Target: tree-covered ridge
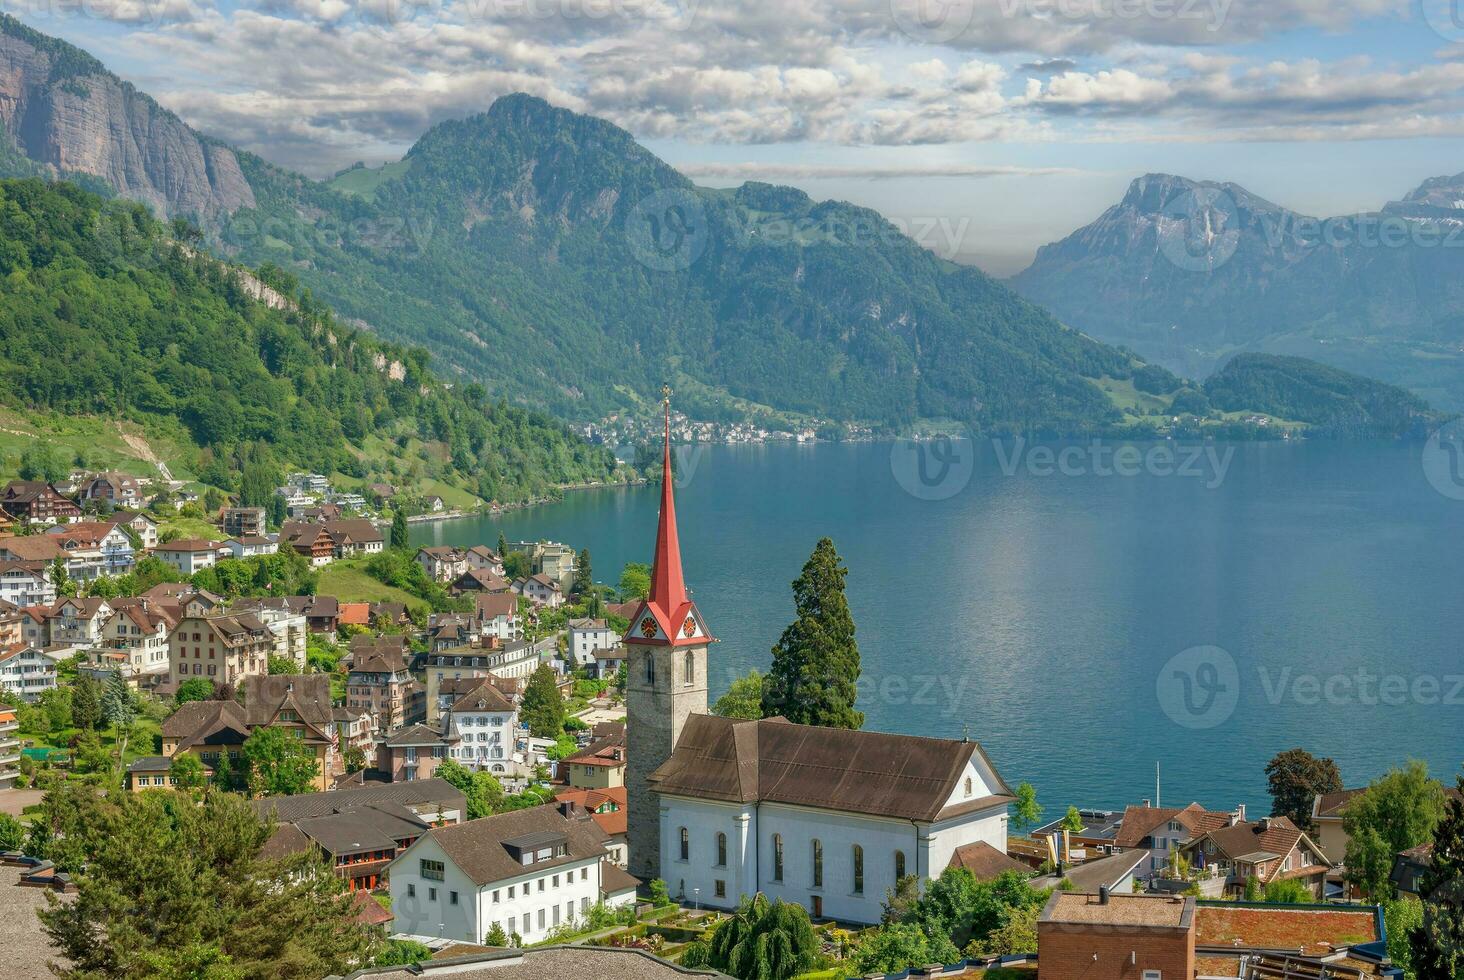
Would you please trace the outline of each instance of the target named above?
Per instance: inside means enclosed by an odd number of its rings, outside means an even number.
[[[816,203],[797,190],[750,183],[733,192],[699,188],[613,125],[521,95],[498,99],[488,112],[435,126],[414,146],[402,166],[370,183],[371,195],[338,192],[240,155],[259,207],[237,212],[221,230],[218,245],[255,262],[272,261],[294,270],[333,306],[394,340],[425,343],[496,392],[509,391],[566,416],[589,419],[631,405],[671,380],[686,411],[703,419],[734,417],[733,397],[800,413],[901,427],[920,417],[955,417],[991,430],[1074,431],[1113,424],[1120,416],[1090,378],[1126,378],[1140,361],[1070,330],[979,271],[944,262],[873,211],[835,202]],[[685,268],[652,268],[629,234],[645,201],[689,204],[700,245]],[[364,175],[353,172],[341,187],[361,186]]]
[[[1259,412],[1312,425],[1319,433],[1347,437],[1415,435],[1437,417],[1423,400],[1401,388],[1298,357],[1247,353],[1236,356],[1204,383],[1205,392],[1213,406],[1224,411],[1246,411]]]
[[[520,500],[559,484],[608,478],[614,459],[544,416],[489,400],[480,385],[445,386],[428,370],[426,351],[384,343],[337,320],[287,273],[265,266],[258,277],[289,299],[272,306],[256,298],[259,281],[178,241],[140,205],[106,201],[70,185],[16,180],[0,182],[0,403],[72,413],[181,424],[214,460],[242,457],[251,445],[264,445],[279,463],[364,477],[391,445],[419,439],[436,453],[440,474],[488,499]]]

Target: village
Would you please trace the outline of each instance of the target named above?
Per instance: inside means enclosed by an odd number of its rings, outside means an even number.
[[[1437,888],[1433,835],[1464,833],[1464,797],[1408,764],[1367,786],[1345,787],[1331,763],[1291,749],[1272,762],[1273,814],[1143,798],[1121,809],[1040,805],[1030,783],[1010,784],[977,740],[924,738],[795,721],[767,710],[708,699],[714,636],[684,582],[672,481],[664,480],[651,569],[628,568],[617,589],[593,583],[587,553],[554,541],[408,547],[404,513],[378,524],[365,497],[334,495],[325,477],[294,474],[269,507],[225,505],[203,516],[217,537],[167,535],[136,479],[103,473],[67,485],[14,480],[0,495],[0,917],[11,921],[5,944],[38,977],[56,956],[30,910],[77,900],[93,871],[66,843],[83,832],[61,812],[177,794],[207,808],[237,797],[268,832],[257,860],[314,862],[350,900],[350,918],[376,952],[351,975],[717,977],[989,976],[998,980],[1402,977],[1422,897]],[[410,595],[410,602],[329,594],[318,587],[323,569],[364,560],[367,574]],[[670,472],[670,412],[662,452]]]

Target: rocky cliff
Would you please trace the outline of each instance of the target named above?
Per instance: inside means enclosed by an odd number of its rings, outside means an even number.
[[[176,116],[77,49],[29,29],[9,17],[0,17],[0,124],[18,154],[52,176],[89,177],[121,196],[145,203],[163,215],[209,216],[255,205],[254,196],[233,150],[200,136]]]

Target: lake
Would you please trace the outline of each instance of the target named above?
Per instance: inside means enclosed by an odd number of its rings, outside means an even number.
[[[1161,765],[1163,802],[1268,812],[1264,764],[1277,751],[1298,746],[1336,759],[1351,786],[1413,756],[1449,780],[1464,758],[1464,546],[1464,502],[1436,491],[1424,474],[1422,445],[1324,442],[1219,444],[1204,451],[1156,445],[949,442],[684,448],[679,455],[678,518],[687,581],[714,634],[712,697],[749,668],[767,669],[772,644],[792,617],[790,584],[820,536],[831,536],[849,568],[848,587],[863,664],[859,703],[868,729],[979,740],[1010,784],[1030,779],[1048,810],[1074,805],[1116,807],[1154,796],[1155,764]],[[647,487],[573,492],[562,502],[503,515],[417,527],[413,543],[495,544],[500,530],[510,539],[547,538],[590,549],[596,580],[615,582],[625,561],[650,561],[659,495]]]

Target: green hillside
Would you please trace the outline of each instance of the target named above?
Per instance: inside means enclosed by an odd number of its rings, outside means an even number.
[[[516,502],[566,483],[608,479],[615,465],[607,451],[590,446],[549,418],[490,399],[480,385],[445,385],[430,372],[425,350],[389,344],[341,323],[288,274],[268,265],[254,275],[201,254],[156,220],[142,206],[105,200],[68,184],[14,179],[0,182],[0,271],[6,296],[0,307],[0,404],[17,410],[132,421],[148,429],[176,434],[196,447],[193,470],[208,482],[231,489],[243,459],[263,455],[281,465],[401,483],[436,479],[488,499]],[[276,291],[270,305],[259,300],[261,282]]]
[[[1340,437],[1391,437],[1422,434],[1438,418],[1422,399],[1401,388],[1301,358],[1263,354],[1241,354],[1234,357],[1203,385],[1212,406],[1222,411],[1263,413],[1310,424],[1313,434]]]

